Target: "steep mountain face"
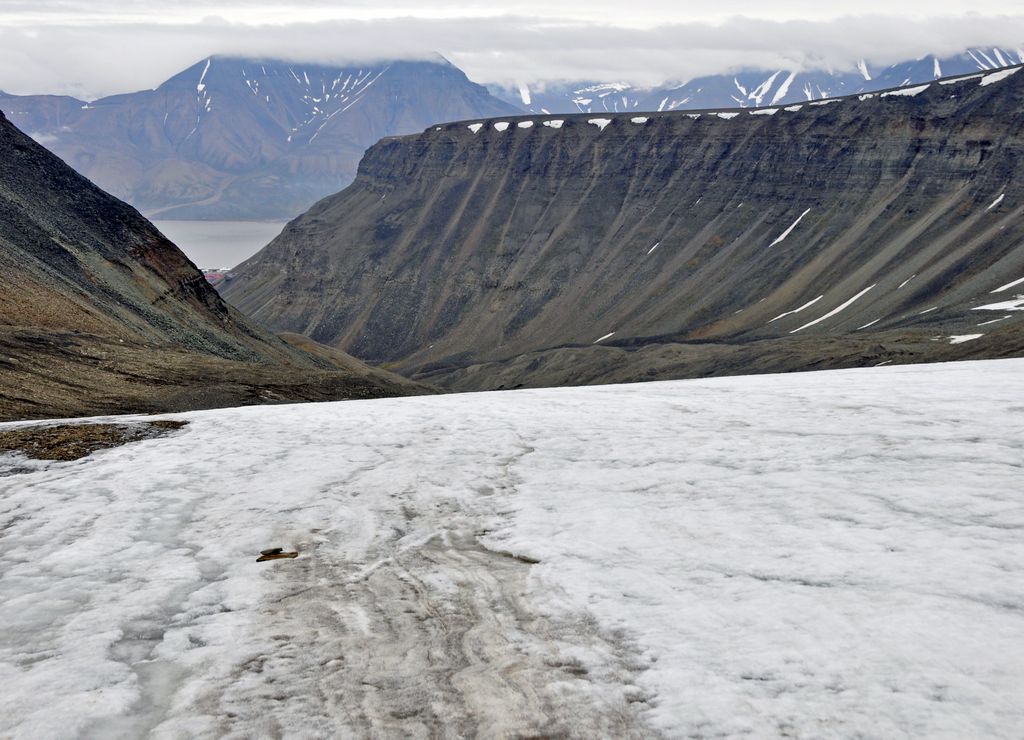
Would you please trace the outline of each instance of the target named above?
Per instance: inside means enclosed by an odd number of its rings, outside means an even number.
[[[1024,77],[1019,67],[878,94],[784,107],[697,113],[510,118],[433,126],[419,136],[386,139],[367,152],[354,185],[314,207],[241,267],[223,292],[233,304],[275,329],[297,331],[361,357],[459,389],[643,379],[1024,354],[1024,188],[1019,177],[1024,156]]]
[[[401,62],[335,67],[213,56],[176,75],[155,89],[88,102],[65,97],[0,95],[0,103],[12,121],[97,184],[153,216],[164,218],[288,218],[351,182],[364,150],[383,136],[415,132],[436,121],[508,114],[519,110],[495,98],[446,61]]]
[[[0,112],[0,419],[126,411],[195,408],[275,399],[305,399],[401,393],[408,384],[304,353],[252,324],[221,300],[190,261],[132,208],[101,191],[16,128]]]
[[[881,90],[932,81],[940,78],[996,69],[1024,62],[1024,50],[992,49],[971,49],[962,54],[940,59],[932,55],[883,68],[861,61],[856,72],[840,72],[828,70],[742,70],[734,74],[703,76],[681,84],[669,84],[654,88],[642,88],[619,82],[572,82],[548,84],[532,89],[528,84],[513,88],[491,87],[491,91],[498,97],[534,113],[568,113],[661,111],[784,105]]]

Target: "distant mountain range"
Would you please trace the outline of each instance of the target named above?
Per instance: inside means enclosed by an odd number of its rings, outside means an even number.
[[[734,73],[699,77],[685,83],[669,84],[653,88],[636,87],[624,82],[592,81],[572,81],[532,87],[525,84],[514,88],[490,86],[490,91],[497,97],[532,113],[572,113],[691,110],[695,109],[749,107],[805,102],[931,81],[939,78],[999,68],[1024,62],[1024,49],[974,48],[956,56],[940,59],[932,55],[879,69],[862,60],[856,72],[771,70],[753,69]]]
[[[1024,51],[1001,49],[971,49],[958,56],[940,59],[930,56],[878,70],[862,61],[859,72],[756,70],[698,78],[683,84],[646,89],[618,83],[579,82],[545,86],[544,90],[483,88],[440,56],[428,61],[400,61],[342,67],[213,56],[192,66],[153,89],[89,101],[54,95],[13,96],[0,92],[0,107],[11,121],[94,182],[153,217],[164,219],[281,219],[294,217],[323,197],[339,191],[353,180],[363,151],[383,137],[415,133],[440,122],[548,111],[552,113],[654,111],[788,104],[929,81],[933,78],[995,68],[1024,61]]]
[[[515,113],[519,109],[495,98],[443,58],[340,67],[214,56],[189,67],[154,89],[90,101],[53,95],[15,96],[0,93],[0,107],[12,122],[102,187],[151,215],[166,218],[264,219],[293,217],[322,197],[341,189],[354,178],[358,162],[366,148],[384,136],[417,132],[437,121]]]

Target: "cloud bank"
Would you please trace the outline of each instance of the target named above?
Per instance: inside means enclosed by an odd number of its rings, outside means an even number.
[[[37,4],[6,5],[0,28],[0,89],[15,93],[63,93],[85,98],[154,87],[176,72],[213,53],[257,56],[326,63],[426,57],[439,51],[478,82],[508,84],[585,79],[618,80],[651,85],[746,67],[851,69],[863,57],[878,67],[931,53],[951,56],[970,46],[1024,47],[1024,14],[915,17],[876,15],[810,20],[787,20],[741,17],[635,26],[570,18],[512,15],[443,18],[403,16],[255,24],[222,17],[208,17],[198,21],[135,22],[131,13],[98,23],[69,14],[51,14],[45,23],[37,18]],[[119,8],[145,8],[147,0],[134,0]]]

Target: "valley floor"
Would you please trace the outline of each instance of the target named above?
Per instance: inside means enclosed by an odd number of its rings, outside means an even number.
[[[594,736],[1012,737],[1024,722],[1024,359],[706,380],[218,410],[174,415],[189,425],[164,437],[135,442],[72,462],[35,462],[9,454],[0,458],[0,681],[0,737],[57,737]],[[297,550],[298,558],[256,563],[261,549]]]

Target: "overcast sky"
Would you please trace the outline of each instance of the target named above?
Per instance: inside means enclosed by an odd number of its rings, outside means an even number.
[[[0,88],[15,93],[66,93],[90,97],[151,87],[209,54],[220,53],[289,58],[298,61],[336,62],[423,56],[437,50],[466,71],[475,81],[513,84],[549,79],[600,79],[652,84],[747,66],[852,68],[860,57],[882,65],[930,53],[954,54],[969,46],[1024,47],[1024,4],[978,0],[970,2],[947,0],[860,0],[856,5],[825,0],[557,0],[444,0],[440,2],[341,0],[0,0]]]

